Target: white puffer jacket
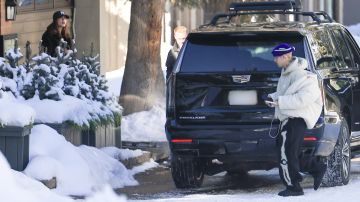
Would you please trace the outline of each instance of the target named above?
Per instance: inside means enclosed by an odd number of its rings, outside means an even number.
[[[294,57],[292,61],[287,68],[283,69],[281,75],[278,82],[277,91],[270,95],[273,100],[278,101],[278,106],[275,107],[275,117],[282,121],[288,118],[293,118],[298,117],[303,118],[306,124],[308,129],[310,129],[314,127],[321,113],[323,104],[320,90],[316,74],[310,72],[305,70],[308,66],[306,59]]]

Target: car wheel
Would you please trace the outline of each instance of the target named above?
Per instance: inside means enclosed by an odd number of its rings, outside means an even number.
[[[188,188],[197,188],[201,186],[203,181],[204,174],[202,164],[199,160],[195,158],[185,157],[180,157],[173,155],[172,154],[171,163],[171,171],[174,183],[177,188],[185,189]]]
[[[322,182],[322,185],[328,187],[339,186],[348,184],[350,177],[351,158],[350,137],[349,129],[346,120],[343,120],[340,131],[339,137],[335,146],[334,150],[327,160],[327,169]]]

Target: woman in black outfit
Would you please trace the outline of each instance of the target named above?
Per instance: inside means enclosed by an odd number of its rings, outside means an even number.
[[[68,23],[69,15],[67,15],[62,11],[56,11],[53,15],[53,21],[47,28],[47,29],[42,36],[42,44],[46,49],[46,53],[47,53],[52,56],[56,56],[55,50],[58,45],[62,37],[67,43],[67,45],[66,49],[71,49],[72,43],[71,35],[69,30]]]

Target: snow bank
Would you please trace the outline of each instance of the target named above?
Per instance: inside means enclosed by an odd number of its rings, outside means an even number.
[[[158,163],[157,163],[151,159],[151,161],[145,163],[139,166],[137,166],[133,168],[129,171],[132,175],[136,175],[135,174],[143,172],[150,169],[154,168],[158,166]]]
[[[140,156],[145,152],[143,151],[138,149],[136,150],[124,149],[120,149],[116,147],[103,147],[105,148],[101,148],[101,150],[111,157],[115,159],[121,160],[125,160],[130,158],[134,158]]]
[[[0,191],[1,201],[6,202],[43,202],[47,201],[58,202],[69,202],[74,200],[69,198],[57,195],[57,194],[52,192],[41,183],[30,178],[19,172],[11,170],[9,165],[4,157],[0,151],[0,177],[1,181],[0,186]]]
[[[163,106],[155,106],[149,111],[144,111],[136,113],[131,114],[122,118],[121,130],[122,132],[122,141],[143,142],[162,142],[167,141],[165,133],[164,124],[165,126],[166,117],[165,110]]]
[[[122,67],[118,69],[113,71],[109,72],[106,73],[106,78],[108,81],[107,86],[108,84],[109,89],[108,89],[110,94],[115,96],[119,96],[120,94],[121,87],[124,73],[124,67]]]
[[[35,116],[35,112],[32,108],[25,105],[21,103],[17,100],[14,97],[10,92],[4,92],[0,91],[1,95],[0,102],[0,125],[15,126],[20,126],[20,127],[32,124],[34,120]]]
[[[8,163],[0,151],[0,177],[1,181],[0,186],[0,194],[2,202],[63,202],[74,202],[74,200],[68,197],[58,195],[54,192],[51,191],[41,183],[37,181],[32,179],[20,172],[15,171],[10,169],[10,167]],[[87,202],[122,202],[126,201],[126,197],[120,197],[115,194],[109,186],[105,186],[100,191],[95,193],[84,201]]]
[[[126,198],[123,196],[117,196],[111,188],[112,187],[106,186],[102,189],[102,191],[96,193],[95,195],[88,198],[87,198],[86,202],[126,202]]]
[[[30,143],[30,162],[24,172],[27,175],[39,180],[50,179],[53,177],[57,177],[57,187],[54,192],[64,195],[90,195],[94,190],[98,190],[108,183],[114,188],[120,188],[125,186],[137,185],[137,183],[125,167],[118,161],[110,157],[105,153],[93,147],[83,146],[77,147],[66,141],[64,137],[60,135],[53,129],[45,125],[38,125],[32,128]]]

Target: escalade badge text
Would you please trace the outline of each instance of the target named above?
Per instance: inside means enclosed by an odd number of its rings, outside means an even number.
[[[179,119],[194,120],[204,120],[207,118],[204,116],[180,116]]]
[[[250,79],[251,75],[234,75],[232,76],[233,82],[238,83],[245,83],[250,81]]]

